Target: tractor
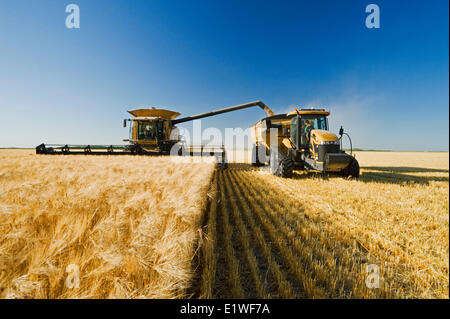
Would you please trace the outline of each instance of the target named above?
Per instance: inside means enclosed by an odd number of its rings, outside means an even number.
[[[261,166],[268,164],[272,174],[282,177],[289,178],[293,176],[293,170],[311,170],[326,173],[333,173],[348,177],[359,177],[359,165],[355,157],[347,153],[341,148],[343,135],[347,136],[351,142],[350,136],[341,128],[338,136],[329,131],[328,117],[331,113],[323,109],[295,109],[294,111],[284,114],[278,114],[261,119],[251,127],[251,134],[253,142],[252,155],[252,165]]]

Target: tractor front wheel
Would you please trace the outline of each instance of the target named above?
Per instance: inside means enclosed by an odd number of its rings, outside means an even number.
[[[358,178],[360,174],[360,169],[358,161],[355,159],[353,159],[349,165],[342,171],[342,175],[345,177],[351,177]]]

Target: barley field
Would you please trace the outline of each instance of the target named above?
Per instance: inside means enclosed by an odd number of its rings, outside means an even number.
[[[360,179],[350,179],[296,171],[293,179],[283,179],[269,174],[266,168],[255,168],[246,163],[230,163],[228,169],[215,169],[212,162],[174,163],[163,157],[103,156],[36,156],[33,150],[0,150],[0,298],[365,298],[449,298],[449,153],[359,152],[355,155],[361,166]],[[378,287],[367,287],[369,264],[378,270]],[[74,281],[67,281],[75,273],[79,274],[79,287],[73,287]]]
[[[176,298],[189,296],[189,289],[195,269],[191,269],[193,259],[197,251],[207,194],[214,167],[214,163],[168,164],[166,158],[122,156],[55,156],[35,155],[33,150],[0,150],[0,298]]]
[[[199,295],[206,298],[449,298],[449,182],[448,153],[358,152],[356,156],[362,167],[359,180],[349,180],[338,177],[326,177],[312,173],[296,172],[293,179],[283,179],[270,175],[266,169],[256,169],[247,164],[230,164],[229,169],[216,171],[213,181],[217,199],[212,202],[207,219],[207,231],[211,240],[204,246],[202,280]],[[378,287],[367,288],[366,281],[371,271],[368,265],[375,265],[379,273]]]

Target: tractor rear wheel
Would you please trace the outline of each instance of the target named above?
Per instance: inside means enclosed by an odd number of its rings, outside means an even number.
[[[351,177],[358,178],[360,174],[360,169],[358,161],[355,159],[353,159],[349,165],[342,171],[342,175],[345,177]]]
[[[293,168],[294,164],[291,158],[290,158],[285,154],[277,148],[277,152],[272,149],[271,148],[270,155],[270,167],[272,174],[273,174],[277,176],[285,178],[291,178],[293,175]]]

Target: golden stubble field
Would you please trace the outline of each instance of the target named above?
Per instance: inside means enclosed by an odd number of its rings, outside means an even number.
[[[208,219],[208,234],[213,240],[205,246],[202,297],[319,298],[449,298],[449,153],[376,152],[360,152],[355,155],[362,166],[360,179],[350,180],[338,177],[325,177],[311,173],[296,172],[293,179],[283,179],[270,175],[266,169],[256,169],[246,164],[231,164],[228,170],[215,172],[214,181],[217,199],[211,207]],[[374,266],[379,272],[379,288],[374,287]]]
[[[190,296],[205,298],[235,298],[239,297],[284,298],[449,298],[449,180],[448,153],[360,152],[356,155],[362,167],[358,181],[297,171],[292,179],[282,179],[243,163],[231,163],[228,170],[214,170],[212,163],[173,164],[165,158],[134,157],[36,156],[32,150],[1,150],[0,155],[0,298],[173,298]],[[367,288],[367,265],[375,265],[379,271],[379,288]],[[79,288],[68,288],[66,282],[73,275],[74,265],[79,268]]]
[[[119,156],[36,156],[33,150],[1,150],[0,155],[0,298],[173,298],[186,297],[194,271],[191,267],[200,233],[206,197],[214,167],[214,163],[168,164],[166,158]]]

